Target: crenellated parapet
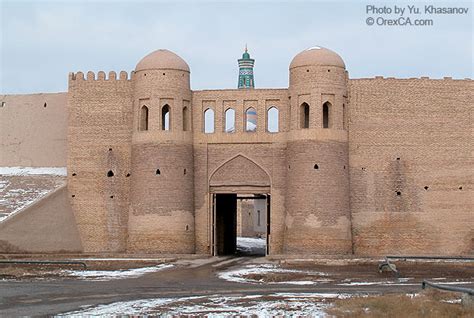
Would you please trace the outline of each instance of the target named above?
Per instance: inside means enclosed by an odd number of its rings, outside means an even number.
[[[370,81],[394,81],[407,82],[411,81],[416,82],[430,81],[437,82],[447,82],[451,81],[462,82],[468,82],[473,80],[470,78],[458,79],[450,77],[436,78],[431,78],[426,76],[416,77],[404,78],[388,77],[380,76],[376,76],[374,77],[368,78],[364,78],[350,79],[349,82]]]
[[[293,257],[327,255],[379,256],[384,255],[473,255],[472,115],[474,83],[472,79],[416,77],[406,78],[382,77],[350,79],[344,61],[337,53],[322,47],[312,47],[297,54],[289,66],[289,86],[281,89],[254,89],[252,73],[253,60],[246,51],[239,61],[242,89],[219,89],[192,91],[190,85],[190,68],[184,59],[169,50],[157,50],[144,57],[131,72],[69,72],[67,94],[0,95],[0,126],[9,133],[1,146],[8,158],[4,166],[67,166],[67,186],[53,202],[47,196],[14,218],[0,223],[0,252],[77,252],[64,242],[75,242],[89,255],[195,254],[222,255],[235,252],[235,242],[244,226],[266,227],[266,255],[289,255]],[[256,200],[246,222],[239,211],[239,200]],[[77,226],[80,239],[70,230]],[[53,204],[57,211],[42,209]],[[67,216],[70,207],[75,217]]]
[[[84,247],[85,252],[119,252],[126,250],[128,192],[129,184],[131,148],[133,95],[133,72],[128,73],[124,71],[107,73],[100,71],[96,73],[90,71],[86,73],[80,72],[69,74],[68,102],[68,172],[68,187],[70,200]],[[89,226],[92,219],[97,220],[93,227]]]
[[[69,82],[74,81],[132,81],[134,74],[134,70],[129,73],[125,71],[120,71],[118,77],[116,71],[111,71],[106,74],[106,72],[102,71],[97,72],[97,74],[89,70],[86,74],[80,71],[75,73],[70,71],[69,76]]]

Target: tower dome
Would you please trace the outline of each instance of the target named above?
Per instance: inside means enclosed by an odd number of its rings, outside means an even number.
[[[315,65],[320,66],[334,66],[338,67],[345,68],[345,64],[342,58],[338,54],[333,51],[319,46],[315,46],[307,49],[297,54],[293,59],[290,64],[290,69],[298,67]]]
[[[176,54],[168,50],[164,49],[159,49],[149,54],[140,60],[135,69],[136,72],[144,70],[169,69],[180,70],[190,72],[188,64],[180,57]]]

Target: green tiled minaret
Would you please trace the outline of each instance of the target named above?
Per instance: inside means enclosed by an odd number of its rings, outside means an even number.
[[[239,74],[238,87],[239,89],[246,88],[254,88],[254,77],[253,72],[254,62],[255,60],[250,58],[250,54],[248,53],[247,46],[245,47],[245,51],[243,54],[241,59],[238,59],[239,69]]]

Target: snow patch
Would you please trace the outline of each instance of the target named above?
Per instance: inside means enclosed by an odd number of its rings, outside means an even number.
[[[4,197],[0,202],[0,211],[6,211],[8,207],[8,209],[12,209],[11,213],[0,213],[0,222],[1,222],[11,217],[24,208],[30,205],[41,198],[47,194],[52,190],[46,189],[32,189],[28,190],[20,189],[13,189],[15,190],[6,191],[6,193],[2,193],[5,191],[0,191]]]
[[[151,273],[159,271],[173,267],[173,264],[162,264],[157,266],[149,267],[137,268],[124,270],[106,271],[95,271],[81,270],[83,271],[75,270],[66,270],[62,271],[63,274],[70,277],[73,277],[85,280],[102,281],[106,281],[118,279],[136,278],[145,274]]]
[[[417,283],[409,283],[397,281],[376,281],[372,282],[357,282],[341,283],[336,285],[343,286],[368,286],[372,285],[387,286],[418,286],[421,284]]]
[[[442,285],[453,285],[462,284],[460,285],[467,284],[473,284],[474,282],[470,281],[452,281],[450,282],[441,282],[437,284]]]
[[[266,243],[266,239],[264,238],[259,238],[241,237],[237,237],[237,252],[243,253],[246,254],[260,254],[265,255]]]
[[[327,276],[327,273],[309,271],[305,271],[292,269],[288,269],[280,268],[275,265],[271,264],[263,264],[255,265],[251,264],[253,265],[248,265],[243,268],[239,269],[222,272],[218,274],[218,278],[233,282],[244,283],[262,284],[265,281],[252,279],[243,277],[249,275],[254,275],[258,274],[262,275],[278,273],[302,273],[310,275]],[[316,284],[321,282],[325,282],[332,281],[331,279],[323,278],[316,278],[315,280],[309,281],[291,281],[271,282],[267,282],[267,284],[283,284],[306,285],[311,285]]]
[[[66,181],[64,177],[53,175],[23,175],[19,171],[10,171],[17,168],[10,168],[0,167],[0,223],[1,222],[8,218],[47,195],[47,194],[64,185]],[[1,173],[18,173],[18,175],[2,175]]]
[[[314,298],[331,299],[335,298],[340,299],[344,299],[349,298],[355,296],[351,294],[335,293],[276,293],[273,295],[286,298]]]
[[[0,167],[0,175],[11,176],[35,175],[50,175],[63,176],[67,176],[67,168],[65,167],[8,167]]]
[[[121,314],[134,315],[143,314],[152,309],[175,301],[174,299],[168,298],[164,298],[160,299],[148,299],[131,301],[123,302],[116,302],[111,304],[105,305],[101,305],[94,307],[67,313],[63,314],[57,315],[57,317],[75,317],[96,316],[110,315],[117,314]],[[83,306],[86,307],[91,307],[89,306]]]
[[[294,317],[324,317],[326,309],[331,306],[326,299],[340,299],[354,296],[349,294],[326,293],[276,293],[278,294],[237,296],[222,296],[218,295],[175,298],[146,299],[122,302],[117,302],[110,304],[84,308],[80,310],[63,314],[58,316],[75,317],[117,315],[158,315],[163,317],[189,315],[210,317],[208,318],[227,317],[241,315],[263,317],[285,316]]]
[[[454,304],[461,304],[462,302],[462,300],[460,299],[451,299],[449,300],[441,300],[441,302],[449,303]]]

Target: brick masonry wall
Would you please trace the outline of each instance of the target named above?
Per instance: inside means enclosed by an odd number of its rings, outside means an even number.
[[[189,86],[189,72],[180,70],[148,70],[140,71],[134,74],[134,121],[133,128],[131,201],[129,211],[128,251],[132,253],[195,253],[194,210],[194,177],[192,131],[184,131],[183,112],[184,107],[190,108],[192,95]],[[140,108],[144,105],[149,108],[149,129],[145,131],[139,131]],[[162,110],[166,104],[169,108],[169,130],[163,130],[163,121]]]
[[[289,116],[288,97],[286,89],[263,89],[259,90],[228,90],[198,91],[193,93],[194,162],[196,250],[197,253],[211,253],[212,202],[210,193],[218,192],[253,193],[271,193],[271,217],[270,254],[281,254],[283,247],[283,234],[285,215],[285,202],[284,197],[286,182],[286,133],[289,129]],[[266,131],[267,111],[272,107],[277,107],[279,111],[279,133],[270,133]],[[257,132],[245,132],[245,112],[250,107],[254,107],[257,112]],[[203,112],[210,107],[215,111],[215,133],[204,134],[204,123]],[[235,133],[224,133],[225,111],[232,107],[235,111]]]
[[[349,80],[346,70],[336,67],[304,66],[290,69],[290,89],[224,90],[190,91],[188,72],[176,70],[141,71],[131,75],[110,73],[107,79],[104,72],[70,75],[67,108],[61,109],[66,94],[47,94],[47,108],[31,112],[43,119],[47,111],[58,125],[50,129],[42,123],[40,130],[57,133],[58,145],[48,142],[44,149],[52,149],[54,161],[45,161],[42,148],[29,159],[23,155],[30,142],[36,140],[27,130],[12,130],[23,139],[18,149],[9,150],[13,134],[2,139],[2,147],[7,147],[8,165],[45,165],[50,162],[61,162],[63,118],[67,117],[67,135],[68,197],[73,210],[85,252],[180,253],[210,253],[212,227],[212,192],[271,193],[271,217],[270,254],[348,254],[379,256],[388,254],[463,255],[474,254],[473,182],[472,136],[473,80],[385,79],[380,78]],[[43,104],[44,95],[3,96],[8,108],[2,109],[2,124],[16,121],[35,122],[35,118],[16,114],[16,110]],[[266,126],[267,112],[272,106],[279,109],[279,133],[269,133]],[[245,132],[245,111],[250,107],[256,108],[257,116],[257,132]],[[204,111],[209,108],[215,111],[215,132],[204,134]],[[225,133],[225,110],[235,109],[235,133]],[[149,108],[149,130],[139,131],[140,108],[144,105]],[[170,130],[163,132],[161,110],[166,103],[170,106]],[[307,103],[310,109],[308,130],[300,128],[302,103]],[[323,116],[322,104],[330,101],[330,129],[322,129]],[[183,131],[183,107],[189,110],[188,131]],[[13,104],[21,104],[15,111],[7,109]]]
[[[351,205],[355,254],[360,255],[410,254],[437,255],[447,255],[474,254],[473,158],[472,119],[474,86],[472,80],[387,79],[377,78],[350,80],[350,121],[349,125]]]
[[[131,171],[130,163],[131,151],[132,123],[132,83],[123,71],[117,80],[115,73],[111,72],[107,81],[103,72],[99,72],[96,79],[94,74],[90,72],[84,80],[82,73],[70,74],[68,101],[69,118],[68,125],[68,185],[70,201],[74,212],[85,252],[118,252],[125,251],[126,245],[130,180],[129,175]],[[108,176],[109,171],[113,171],[113,176]]]
[[[160,143],[156,144],[134,144],[132,151],[132,161],[133,171],[131,189],[131,202],[129,214],[128,252],[161,253],[194,253],[194,242],[193,149],[191,144],[179,144],[175,142],[171,144]],[[160,175],[156,174],[156,169],[160,169]]]
[[[220,192],[232,192],[244,194],[267,193],[271,195],[271,225],[270,250],[275,254],[281,253],[283,245],[283,229],[285,210],[284,192],[286,181],[286,167],[285,145],[281,143],[271,144],[247,144],[208,144],[200,145],[194,148],[195,170],[196,241],[198,253],[208,253],[210,249],[211,217],[212,210],[209,193]]]
[[[302,66],[290,69],[291,129],[287,146],[287,162],[286,211],[284,253],[289,254],[348,254],[352,252],[349,198],[348,151],[347,131],[343,122],[347,101],[347,73],[344,68],[332,66]],[[304,113],[301,106],[305,102],[309,107],[309,127],[304,129],[301,125]],[[329,110],[329,128],[323,128],[323,106],[326,102],[330,103]]]
[[[286,89],[272,89],[244,90],[231,89],[227,90],[213,90],[197,91],[193,93],[194,168],[195,175],[194,182],[195,195],[196,253],[211,253],[212,202],[210,193],[217,192],[256,193],[267,193],[271,191],[271,210],[272,216],[270,242],[270,253],[277,254],[281,253],[283,246],[283,228],[285,212],[284,196],[286,179],[286,133],[289,129],[289,117],[288,94]],[[267,133],[267,111],[272,107],[278,107],[279,133]],[[257,112],[257,132],[245,132],[245,111],[252,106]],[[213,109],[215,117],[215,133],[204,134],[204,111],[209,108]],[[230,108],[235,109],[235,133],[225,133],[225,111]],[[270,178],[271,189],[267,185]],[[214,181],[214,188],[209,186]]]
[[[286,197],[287,206],[286,217],[286,227],[284,253],[291,254],[346,254],[351,253],[350,215],[348,193],[349,195],[347,142],[324,140],[301,140],[288,143],[288,179]]]

